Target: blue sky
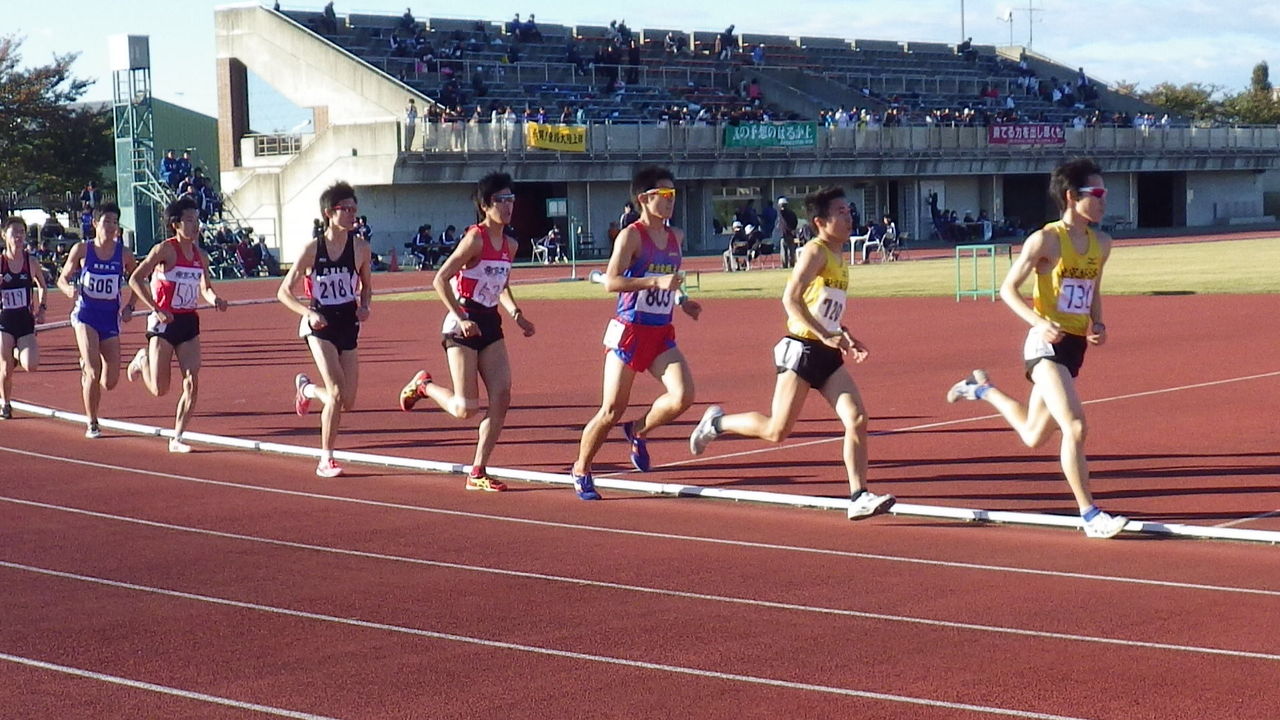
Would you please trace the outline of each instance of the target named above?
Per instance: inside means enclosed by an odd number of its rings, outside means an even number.
[[[1264,59],[1276,67],[1273,79],[1280,82],[1280,4],[1221,0],[1175,0],[1171,2],[1035,0],[1034,49],[1106,81],[1129,80],[1146,87],[1162,81],[1212,83],[1233,91],[1247,86],[1253,65]],[[86,100],[111,100],[106,44],[108,35],[125,33],[150,35],[154,93],[159,97],[211,115],[216,115],[213,8],[229,4],[212,0],[68,0],[52,4],[13,1],[6,4],[0,33],[14,33],[26,37],[22,50],[25,64],[45,62],[55,53],[81,52],[73,70],[78,76],[96,80]],[[741,32],[947,42],[961,40],[961,4],[965,9],[965,30],[978,44],[1008,44],[1011,25],[1001,20],[1014,7],[1012,29],[1015,44],[1027,44],[1027,0],[791,0],[785,3],[717,0],[683,3],[656,1],[625,6],[625,19],[631,27],[673,27],[690,30],[719,30],[733,22]],[[495,0],[483,4],[483,19],[502,20],[534,10],[541,22],[607,24],[620,6],[555,0],[516,2]],[[406,0],[337,0],[337,11],[403,13]],[[466,17],[453,2],[444,13],[438,0],[413,7],[417,16]],[[325,0],[282,3],[285,8],[321,9]]]

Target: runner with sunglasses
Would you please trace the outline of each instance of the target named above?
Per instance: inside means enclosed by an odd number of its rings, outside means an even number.
[[[495,492],[507,489],[503,483],[487,476],[486,465],[501,432],[510,403],[512,377],[498,305],[505,309],[527,337],[534,335],[535,327],[517,305],[508,283],[512,261],[518,249],[518,241],[505,235],[505,228],[511,223],[515,200],[512,177],[505,173],[490,173],[480,180],[474,193],[479,222],[467,229],[461,241],[434,277],[433,287],[448,311],[443,326],[443,345],[448,360],[452,390],[434,381],[428,371],[420,370],[400,392],[399,403],[402,410],[409,412],[420,398],[429,398],[453,417],[466,420],[479,412],[479,379],[484,381],[489,407],[479,425],[477,446],[465,488],[471,490]]]
[[[1049,189],[1059,206],[1063,217],[1029,236],[1000,288],[1001,299],[1031,327],[1023,347],[1026,375],[1033,387],[1025,406],[995,387],[982,369],[951,387],[946,400],[985,400],[997,409],[1028,447],[1039,447],[1057,428],[1062,431],[1061,458],[1063,471],[1077,502],[1087,538],[1109,538],[1121,533],[1128,521],[1126,517],[1103,512],[1093,503],[1084,448],[1086,426],[1083,408],[1074,384],[1089,345],[1102,345],[1107,337],[1100,292],[1103,269],[1113,244],[1108,235],[1090,228],[1104,217],[1106,190],[1099,166],[1089,159],[1074,159],[1053,170]],[[1021,285],[1035,273],[1033,304],[1028,305],[1020,291]]]
[[[319,201],[325,229],[320,237],[309,242],[278,288],[277,300],[302,317],[299,332],[315,361],[322,382],[318,384],[301,372],[295,378],[295,410],[298,415],[307,415],[311,400],[318,399],[324,404],[321,419],[321,455],[316,471],[317,477],[332,478],[341,475],[342,470],[333,457],[341,413],[353,409],[357,393],[359,374],[358,338],[361,323],[369,319],[372,294],[371,271],[372,254],[369,242],[355,232],[358,204],[354,189],[346,182],[337,182],[323,191]],[[299,279],[305,279],[305,291],[311,302],[305,306],[294,297],[294,289]]]
[[[674,211],[676,194],[673,174],[665,168],[650,166],[635,173],[631,190],[641,211],[639,219],[621,230],[615,242],[603,283],[608,291],[619,293],[615,317],[608,324],[604,337],[606,354],[601,408],[584,429],[579,454],[571,472],[578,497],[584,500],[600,500],[592,475],[592,461],[611,430],[628,407],[635,375],[649,371],[666,388],[642,417],[623,424],[623,433],[629,444],[631,463],[641,472],[650,470],[650,460],[644,436],[678,417],[692,404],[694,393],[693,380],[684,357],[676,346],[672,317],[677,305],[696,321],[702,307],[680,292],[683,231],[668,225]]]

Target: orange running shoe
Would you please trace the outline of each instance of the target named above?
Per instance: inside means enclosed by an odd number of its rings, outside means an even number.
[[[404,387],[401,392],[399,398],[400,409],[405,412],[412,410],[418,399],[425,397],[425,386],[432,381],[432,376],[426,370],[420,370],[415,375]]]
[[[506,490],[507,486],[501,482],[484,475],[477,476],[469,475],[465,486],[467,490],[474,490],[490,492],[501,492]]]

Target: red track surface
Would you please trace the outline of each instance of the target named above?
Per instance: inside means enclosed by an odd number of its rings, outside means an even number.
[[[835,513],[607,493],[605,503],[581,503],[561,487],[519,484],[499,495],[463,493],[460,478],[351,467],[343,480],[317,481],[305,460],[221,450],[174,459],[157,439],[114,435],[85,442],[78,426],[22,416],[0,427],[0,655],[0,707],[5,718],[251,717],[261,713],[21,664],[25,658],[272,708],[343,718],[762,717],[977,718],[1002,710],[1084,718],[1273,718],[1280,701],[1280,581],[1273,547],[1137,538],[1095,543],[1069,531],[884,518],[852,525]],[[1088,406],[1095,490],[1105,507],[1137,517],[1206,524],[1246,519],[1279,509],[1276,402],[1280,386],[1276,363],[1278,297],[1107,298],[1111,344],[1090,353],[1080,385],[1087,401],[1152,391]],[[979,365],[1019,392],[1018,323],[999,304],[932,300],[855,302],[853,326],[873,354],[855,373],[873,418],[873,487],[916,503],[1071,512],[1053,449],[1026,450],[975,403],[947,406],[941,393],[964,372]],[[610,308],[601,302],[525,302],[539,335],[508,340],[516,373],[516,404],[492,464],[562,472],[599,397],[599,336]],[[309,363],[286,310],[267,304],[204,317],[205,368],[195,430],[314,445],[318,419],[290,413],[291,375]],[[469,461],[475,427],[426,410],[407,415],[391,409],[398,386],[420,365],[441,368],[436,304],[378,302],[362,342],[361,409],[345,418],[343,448],[460,462]],[[657,464],[688,461],[685,439],[704,403],[764,410],[773,384],[768,352],[781,324],[775,301],[709,301],[701,323],[680,322],[680,339],[697,377],[699,405],[650,445]],[[837,496],[845,492],[834,422],[815,397],[791,441],[776,449],[747,440],[716,441],[705,459],[652,472],[652,479]],[[16,378],[18,398],[72,410],[79,408],[74,350],[67,330],[42,335],[45,370]],[[126,385],[104,398],[105,416],[169,426],[174,402]],[[233,298],[267,297],[275,285],[252,281],[221,286]],[[624,448],[615,440],[601,452],[599,472],[626,470]],[[379,286],[425,284],[425,274],[378,277]],[[657,394],[650,381],[637,387],[637,404]],[[127,352],[141,341],[137,325],[125,331]],[[1239,526],[1280,529],[1275,517]]]

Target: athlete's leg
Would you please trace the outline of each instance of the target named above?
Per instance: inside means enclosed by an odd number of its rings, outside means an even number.
[[[1074,381],[1066,367],[1055,362],[1041,361],[1032,370],[1032,378],[1043,399],[1049,413],[1062,431],[1062,438],[1060,454],[1063,471],[1082,512],[1090,508],[1094,503],[1088,486],[1089,476],[1084,446],[1087,431],[1083,407],[1075,390]]]
[[[82,369],[82,398],[88,422],[92,424],[98,421],[98,411],[102,389],[103,362],[98,331],[85,323],[72,322],[79,350]]]
[[[844,366],[835,371],[820,389],[821,393],[836,412],[844,427],[843,456],[852,494],[856,494],[865,489],[868,466],[867,421],[865,406],[855,383]]]
[[[307,340],[323,384],[312,384],[306,391],[308,395],[320,400],[323,404],[321,416],[321,446],[326,456],[331,456],[335,443],[342,406],[346,400],[345,371],[337,350],[332,342],[308,335]]]
[[[636,423],[631,431],[642,438],[649,432],[670,422],[687,410],[692,404],[694,397],[694,382],[687,363],[678,348],[671,348],[658,355],[650,368],[650,373],[664,385],[665,392],[657,398],[641,420]]]
[[[169,391],[171,375],[171,364],[176,350],[168,341],[158,337],[150,337],[149,346],[143,362],[140,368],[140,373],[149,392],[154,396],[159,397],[165,395]]]
[[[426,384],[422,394],[434,401],[443,410],[458,419],[467,419],[478,412],[479,404],[478,369],[478,352],[471,348],[453,345],[447,348],[446,353],[453,385],[453,391],[432,381]]]
[[[32,372],[38,370],[39,364],[39,352],[36,334],[34,332],[19,338],[16,342],[16,349],[18,362],[25,371]]]
[[[201,348],[199,335],[183,343],[174,349],[183,383],[183,390],[177,404],[175,427],[175,435],[177,439],[181,438],[193,412],[198,398],[199,382],[199,373],[201,365]],[[168,367],[167,362],[164,367],[167,375]]]
[[[6,403],[10,402],[15,364],[14,352],[16,347],[16,340],[12,334],[5,332],[0,332],[0,380],[0,402]]]
[[[617,423],[628,406],[630,394],[635,378],[635,371],[624,364],[614,351],[607,351],[605,360],[602,405],[598,412],[588,423],[584,429],[580,444],[579,455],[573,467],[573,474],[581,475],[589,473],[594,457],[602,446],[609,432]]]
[[[99,339],[98,346],[98,352],[102,364],[101,385],[104,390],[111,390],[115,388],[120,378],[120,339],[118,335],[107,339]]]
[[[1029,447],[1038,447],[1054,432],[1053,418],[1044,400],[1044,392],[1038,383],[1034,383],[1026,407],[993,385],[989,386],[982,398],[991,404],[1017,433],[1022,441]],[[1035,367],[1046,365],[1063,366],[1047,360],[1041,360]]]
[[[478,427],[478,442],[473,462],[473,467],[481,468],[485,467],[505,423],[505,417],[510,406],[512,376],[504,340],[499,340],[478,353],[478,370],[480,378],[484,381],[487,398],[487,410]]]
[[[795,372],[787,371],[777,375],[769,417],[757,412],[750,412],[726,415],[720,418],[720,433],[729,433],[762,439],[774,443],[780,442],[789,436],[802,409],[810,385]]]

